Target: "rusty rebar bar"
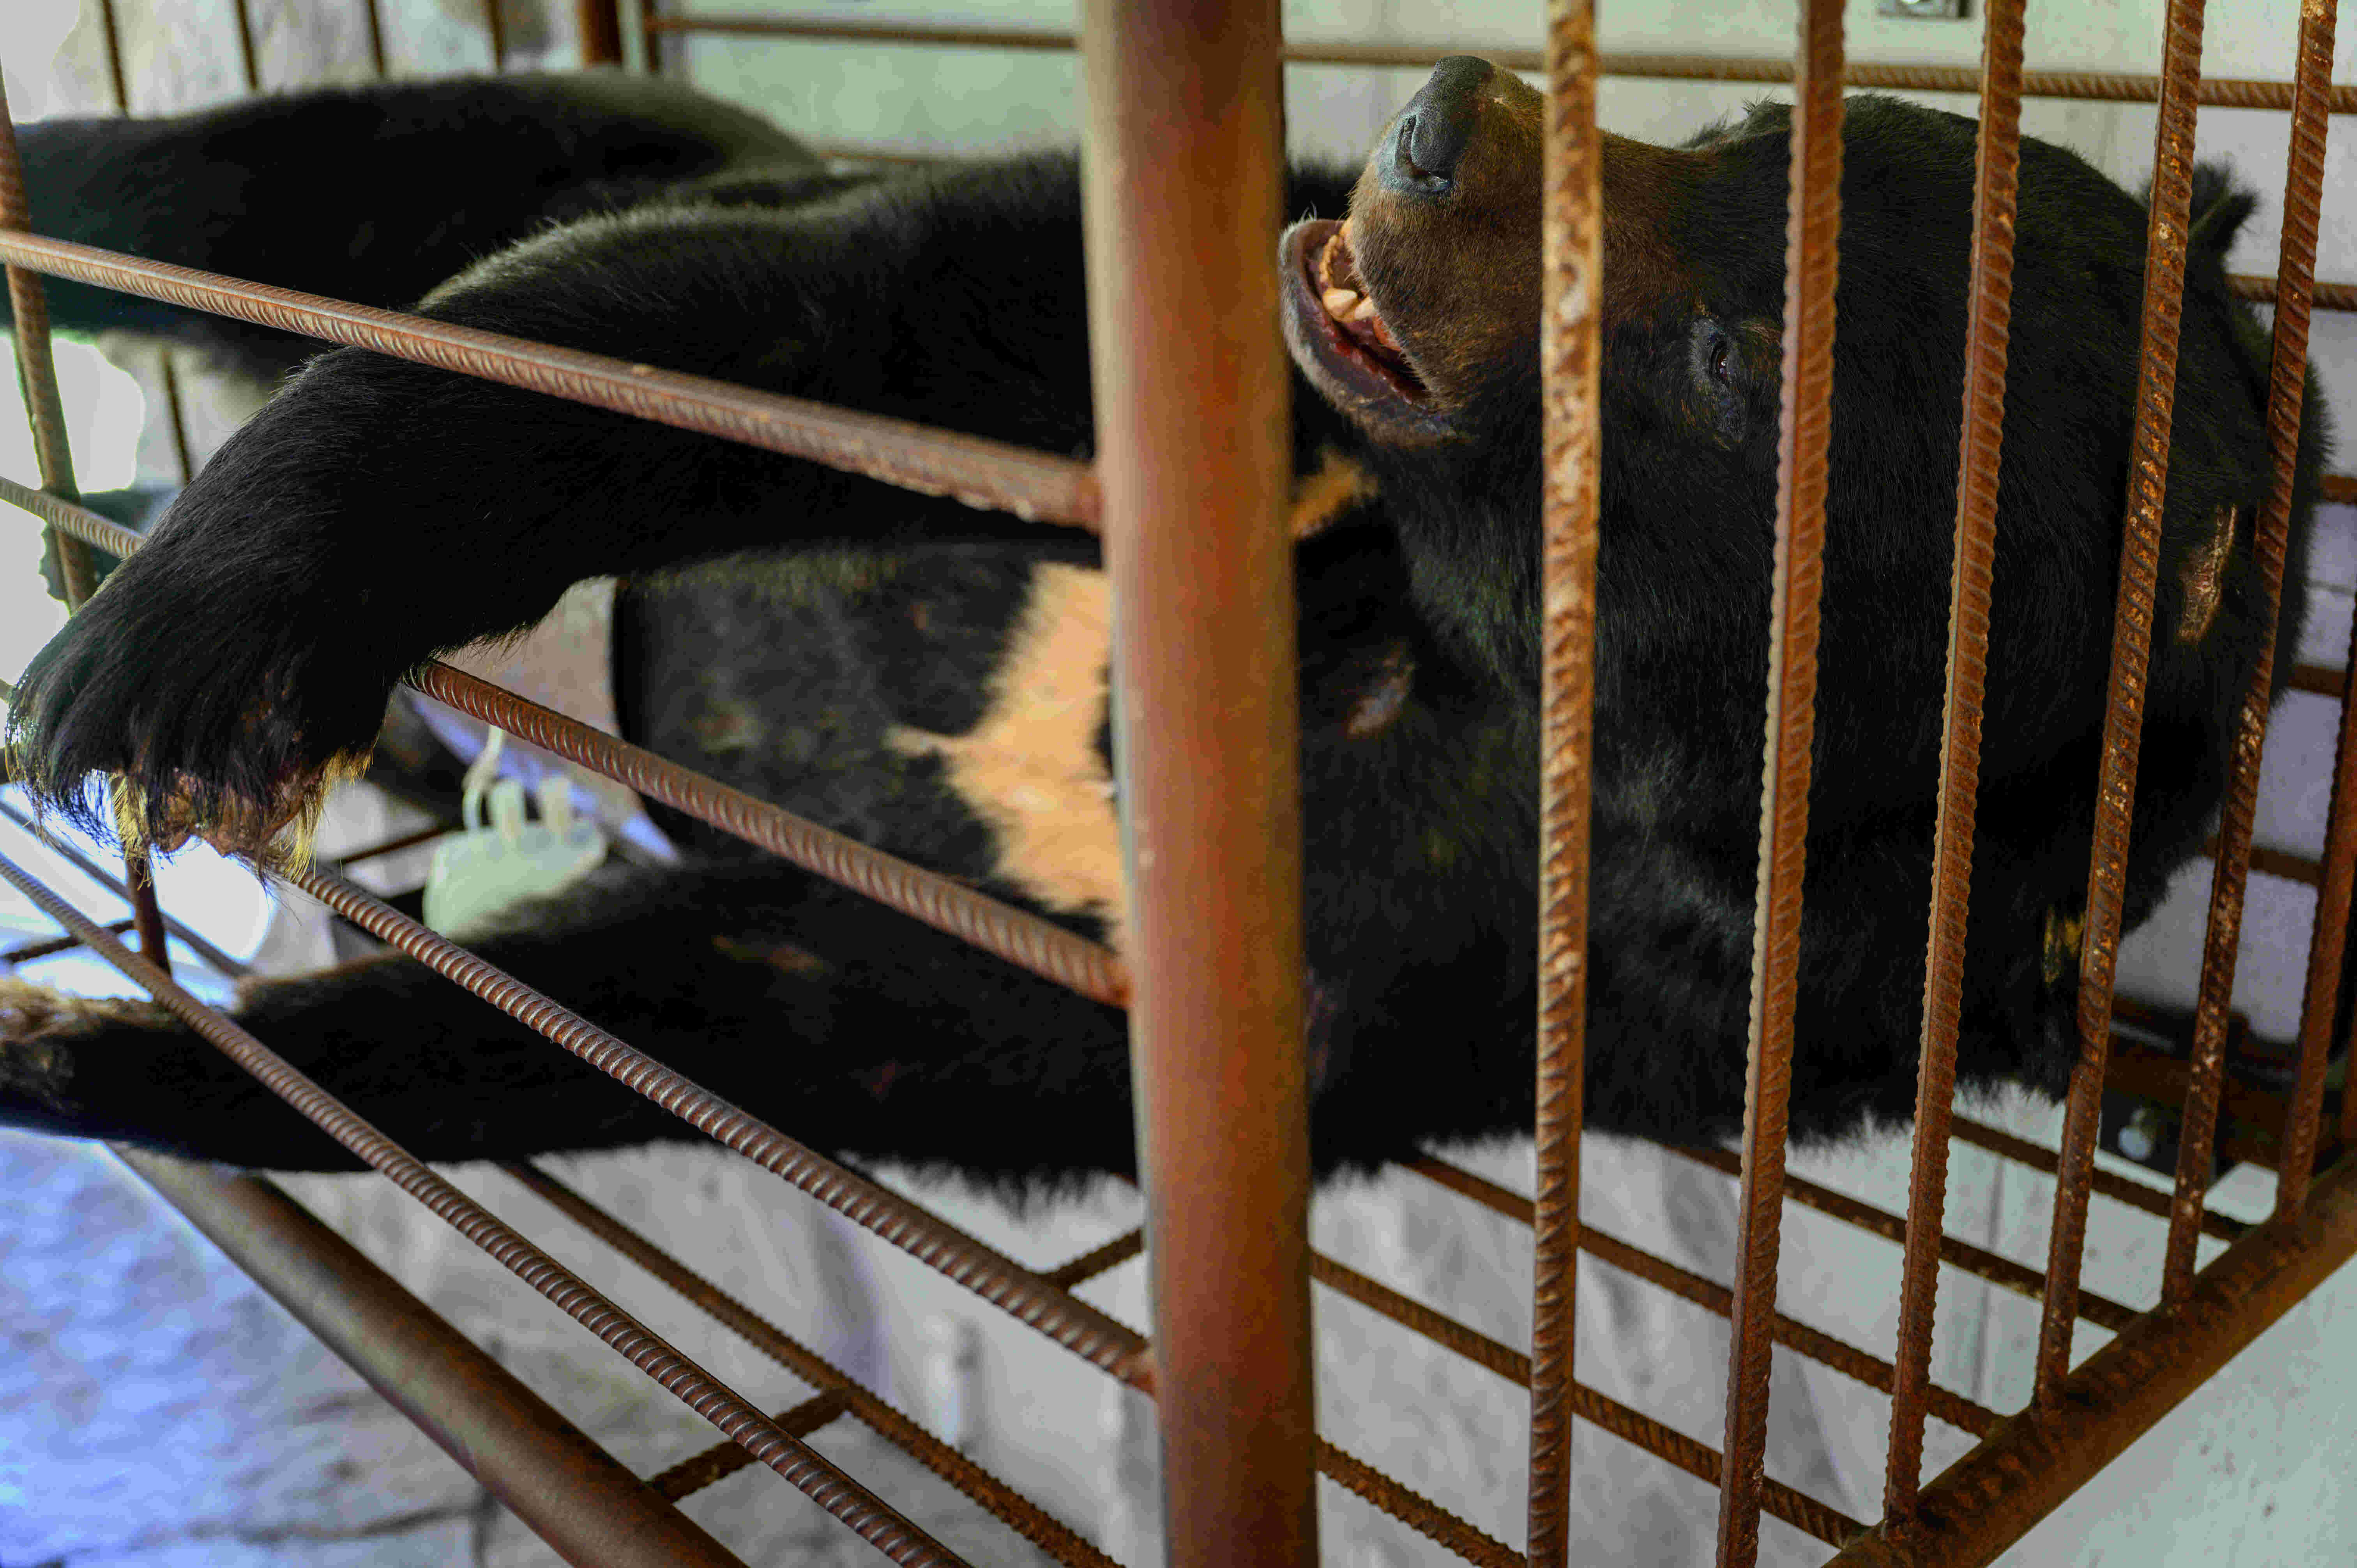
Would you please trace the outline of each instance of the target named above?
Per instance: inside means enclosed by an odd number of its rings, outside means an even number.
[[[2310,297],[2312,308],[2337,311],[2357,311],[2357,283],[2312,281]],[[2236,298],[2273,306],[2276,300],[2279,280],[2276,277],[2248,274],[2230,274],[2228,281],[2231,291]]]
[[[1532,1568],[1560,1568],[1566,1562],[1579,1185],[1587,969],[1588,856],[1598,513],[1601,255],[1600,140],[1596,126],[1596,15],[1593,0],[1556,0],[1549,5],[1548,92],[1543,174],[1544,199],[1541,336],[1544,420],[1540,909],[1534,1127],[1536,1172],[1526,1554]]]
[[[1732,1290],[1584,1223],[1580,1247],[1602,1262],[1641,1279],[1722,1318],[1732,1316]],[[1893,1366],[1866,1351],[1779,1313],[1774,1321],[1775,1341],[1887,1395],[1893,1391]],[[1532,1200],[1436,1156],[1425,1155],[1402,1166],[1498,1213],[1528,1226],[1534,1214]],[[1933,1384],[1928,1391],[1929,1413],[1975,1436],[1986,1435],[1999,1419],[1995,1412]]]
[[[1281,349],[1274,255],[1284,195],[1277,0],[1088,0],[1082,30],[1087,131],[1082,157],[1091,356],[1108,576],[1116,614],[1112,672],[1130,917],[1132,1083],[1148,1228],[1168,1556],[1172,1568],[1273,1568],[1317,1560],[1308,1230],[1308,1156],[1293,553],[1285,521],[1290,463],[1289,370]]]
[[[1311,1276],[1318,1283],[1505,1380],[1529,1390],[1533,1369],[1531,1358],[1330,1258],[1313,1253]],[[1717,1481],[1721,1472],[1721,1456],[1706,1446],[1576,1380],[1567,1386],[1566,1400],[1575,1415],[1706,1481]],[[1864,1527],[1836,1510],[1783,1484],[1766,1482],[1763,1505],[1770,1513],[1832,1545],[1839,1545]]]
[[[2357,1159],[2344,1158],[2317,1182],[2303,1210],[2260,1224],[2200,1272],[2194,1290],[2171,1311],[2149,1313],[2068,1376],[2056,1401],[2025,1408],[1924,1489],[1910,1520],[1886,1522],[1848,1546],[1827,1568],[1953,1568],[1961,1563],[1988,1563],[2093,1477],[2357,1252]]]
[[[1521,1568],[1524,1556],[1321,1437],[1317,1442],[1318,1470],[1340,1487],[1411,1526],[1466,1561],[1485,1568]]]
[[[736,1444],[722,1441],[646,1478],[644,1485],[662,1498],[674,1504],[753,1466],[751,1455]],[[776,1426],[797,1438],[807,1438],[845,1412],[849,1403],[843,1391],[834,1390],[816,1394],[771,1417]]]
[[[770,450],[983,509],[1003,510],[1028,521],[1094,529],[1100,510],[1096,478],[1087,463],[980,438],[484,331],[231,278],[28,233],[0,232],[0,262],[412,360]]]
[[[153,995],[159,1004],[278,1096],[614,1348],[656,1382],[809,1495],[896,1563],[963,1568],[963,1562],[819,1455],[770,1423],[759,1411],[426,1167],[226,1016],[205,1005],[151,962],[128,950],[5,856],[0,856],[0,880],[5,880]]]
[[[508,50],[504,18],[501,9],[501,0],[481,0],[490,69],[495,72],[504,70]]]
[[[1108,1272],[1144,1253],[1146,1239],[1142,1229],[1134,1229],[1054,1268],[1042,1273],[1040,1278],[1060,1288],[1069,1289]]]
[[[619,66],[624,60],[619,0],[576,0],[575,8],[583,66]]]
[[[132,112],[124,64],[118,17],[114,0],[97,0],[104,64],[113,104],[116,114],[126,115]]]
[[[2256,552],[2271,612],[2278,601],[2302,420],[2313,274],[2328,130],[2320,99],[2331,70],[2338,0],[2302,0],[2278,265],[2267,416],[2272,484],[2260,520]],[[2331,1022],[2341,987],[2357,840],[2357,825],[2344,822],[2342,778],[2350,767],[2351,735],[2344,733],[2336,764],[2324,865],[2311,938],[2295,1079],[2287,1119],[2276,1198],[2277,1213],[2295,1215],[2306,1200],[2319,1130]],[[2233,825],[2244,791],[2241,769],[2246,759],[2255,804],[2258,757],[2271,693],[2266,682],[2275,642],[2271,634],[2244,704],[2244,728],[2256,731],[2247,760],[2238,734],[2235,779],[2225,823]],[[2171,1280],[2182,1257],[2183,1286],[2169,1293],[2173,1301],[2190,1288],[2191,1239],[2179,1245],[2186,1167],[2180,1166],[2180,1216],[2170,1235]],[[2205,1135],[2216,1118],[2198,1126],[2189,1110],[2187,1133]],[[2239,842],[2247,843],[2250,825],[2244,820]],[[2356,1086],[2343,1091],[2357,1100]]]
[[[2197,1000],[2170,1225],[2164,1251],[2161,1300],[2173,1306],[2192,1289],[2197,1224],[2209,1184],[2263,753],[2272,700],[2276,628],[2300,428],[2326,125],[2319,94],[2331,67],[2331,12],[2312,3],[2303,5],[2279,259],[2267,415],[2271,487],[2255,526],[2253,557],[2266,613],[2257,657],[2240,704],[2219,829],[2210,911]],[[2277,1202],[2296,1209],[2306,1190],[2316,1117],[2306,1117],[2307,1144],[2295,1157],[2288,1127]],[[2346,908],[2334,910],[2319,897],[2310,961],[2345,931]],[[2320,1110],[2323,1062],[2320,1050],[2314,1055],[2314,1102]],[[2302,1069],[2309,1060],[2303,1038]]]
[[[1110,1568],[1109,1561],[1066,1526],[999,1478],[941,1440],[819,1355],[554,1175],[529,1162],[503,1162],[500,1169],[596,1239],[643,1270],[750,1347],[822,1393],[840,1398],[848,1412],[954,1487],[1027,1540],[1067,1564]]]
[[[1768,656],[1766,718],[1736,1280],[1718,1526],[1717,1568],[1749,1568],[1756,1559],[1777,1277],[1810,786],[1831,400],[1842,155],[1843,30],[1840,0],[1806,0],[1799,22],[1791,135],[1776,522]]]
[[[331,858],[338,866],[346,868],[436,841],[457,830],[448,823],[442,822],[381,840],[350,852],[338,854]]]
[[[2319,483],[2319,496],[2328,503],[2357,506],[2357,475],[2327,474],[2321,477]]]
[[[1788,1173],[1784,1181],[1788,1198],[1904,1248],[1907,1219],[1832,1188]],[[1940,1262],[2031,1300],[2041,1300],[2046,1278],[2038,1271],[1953,1236],[1943,1236],[1940,1242]],[[2117,1333],[2138,1316],[2136,1310],[2092,1291],[2081,1291],[2076,1314],[2098,1326]],[[1728,1151],[1694,1146],[1670,1146],[1672,1152],[1738,1178],[1740,1175],[1740,1158]]]
[[[2054,1152],[2003,1130],[1960,1116],[1952,1118],[1952,1136],[2051,1176],[2056,1174],[2059,1161]],[[2170,1196],[2097,1166],[2092,1175],[2093,1192],[2165,1220],[2172,1212]],[[2213,1239],[2230,1243],[2249,1231],[2250,1224],[2205,1208],[2201,1217],[2201,1230]]]
[[[79,937],[69,934],[62,937],[39,940],[0,951],[0,966],[14,966],[79,949],[82,944]],[[134,918],[124,918],[104,924],[102,929],[117,936],[135,929]]]
[[[1884,1502],[1885,1518],[1903,1518],[1911,1510],[1920,1477],[1936,1302],[1967,931],[2008,350],[2024,36],[2024,0],[1986,0],[1983,59],[1943,738],[1920,1057]]]
[[[852,22],[825,18],[703,13],[648,16],[646,29],[651,35],[714,34],[791,40],[1057,52],[1075,48],[1075,34],[1047,28]],[[1351,66],[1376,69],[1424,69],[1450,55],[1471,52],[1512,70],[1536,73],[1546,69],[1543,48],[1442,43],[1360,43],[1339,39],[1300,39],[1285,44],[1282,59],[1289,65]],[[1608,52],[1598,55],[1599,76],[1770,84],[1792,81],[1793,63],[1783,59],[1674,53]],[[2151,103],[2159,96],[2159,78],[2132,73],[2042,70],[2024,72],[2024,96]],[[1847,85],[1858,89],[1969,94],[1978,92],[1982,78],[1975,68],[1905,62],[1849,64],[1844,72]],[[2291,83],[2247,79],[2212,79],[2201,83],[2201,103],[2219,107],[2283,111],[2291,107]],[[2329,113],[2357,114],[2357,87],[2334,87],[2327,95]]]
[[[380,0],[360,0],[371,72],[381,81],[388,77],[387,57],[385,49]]]
[[[619,1568],[743,1568],[738,1560],[634,1477],[495,1360],[478,1348],[356,1249],[268,1181],[143,1151],[117,1148],[115,1155],[308,1330],[568,1561],[597,1563]]]
[[[804,868],[1103,1004],[1119,1007],[1129,1000],[1130,976],[1123,960],[1106,948],[1038,916],[994,898],[946,875],[918,866],[704,776],[437,660],[425,666],[410,680],[414,689],[557,755],[566,757]]]
[[[2128,853],[2172,419],[2203,22],[2203,0],[2169,0],[2156,137],[2132,455],[2077,993],[2080,1057],[2072,1071],[2061,1146],[2032,1398],[2050,1409],[2068,1371],[2088,1195],[2100,1114]]]
[[[12,822],[112,895],[135,908],[136,903],[128,881],[107,871],[102,865],[70,843],[44,832],[38,820],[0,800],[0,817]],[[251,967],[228,954],[200,934],[168,916],[162,916],[163,926],[171,937],[177,938],[210,967],[228,978],[243,978],[252,972]]]
[[[27,414],[43,490],[70,503],[79,499],[54,366],[45,292],[40,278],[24,267],[7,265],[5,278],[14,316],[11,330],[18,383]],[[0,83],[0,243],[30,229],[31,218],[13,121],[4,88]],[[44,542],[70,607],[80,605],[94,588],[95,574],[88,551],[52,527]]]
[[[1104,1313],[1039,1280],[1028,1271],[905,1198],[827,1158],[682,1076],[482,960],[361,891],[315,869],[284,874],[285,879],[366,931],[464,987],[714,1139],[838,1211],[1106,1371],[1131,1382],[1146,1377],[1142,1338]]]
[[[1127,1000],[1125,966],[1110,950],[940,874],[907,863],[436,660],[411,678],[413,689],[625,784],[636,790],[1090,998],[1117,1007]],[[70,537],[126,557],[145,546],[144,538],[90,511],[0,476],[0,499],[38,516]]]
[[[234,31],[244,90],[250,96],[262,91],[258,54],[251,11],[250,0],[231,0]]]

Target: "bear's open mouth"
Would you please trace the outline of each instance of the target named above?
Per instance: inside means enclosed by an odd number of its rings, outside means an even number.
[[[1297,363],[1330,402],[1379,434],[1403,438],[1434,434],[1424,428],[1439,415],[1431,392],[1416,371],[1411,352],[1398,341],[1358,267],[1347,225],[1330,220],[1297,222],[1286,234],[1282,247],[1286,332]]]
[[[1334,328],[1336,342],[1341,352],[1384,378],[1400,395],[1413,402],[1423,402],[1428,394],[1382,315],[1364,280],[1360,276],[1350,243],[1349,226],[1343,222],[1308,259],[1309,281]]]

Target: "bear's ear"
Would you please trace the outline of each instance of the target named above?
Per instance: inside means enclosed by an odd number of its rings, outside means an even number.
[[[2255,192],[2237,185],[2230,169],[2223,165],[2198,165],[2193,172],[2190,208],[2194,216],[2188,237],[2193,249],[2208,251],[2223,260],[2244,223],[2255,209],[2259,199]]]

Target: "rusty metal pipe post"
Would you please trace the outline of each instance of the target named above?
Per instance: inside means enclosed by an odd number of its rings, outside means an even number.
[[[1220,5],[1090,0],[1082,31],[1088,133],[1083,162],[1092,354],[1108,565],[1116,612],[1113,682],[1135,970],[1131,1036],[1140,1160],[1147,1200],[1169,1559],[1174,1568],[1305,1564],[1315,1561],[1300,842],[1293,566],[1283,519],[1289,476],[1288,374],[1279,346],[1275,252],[1282,189],[1278,5],[1269,0]]]
[[[252,1177],[225,1176],[207,1165],[120,1148],[115,1154],[246,1273],[569,1562],[608,1568],[741,1568],[739,1561],[361,1253],[273,1185]]]
[[[619,0],[576,0],[576,12],[582,63],[586,66],[619,66],[624,59],[621,19]]]

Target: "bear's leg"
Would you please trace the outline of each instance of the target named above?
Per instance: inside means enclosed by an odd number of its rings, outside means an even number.
[[[798,872],[767,865],[680,871],[608,866],[577,888],[522,908],[504,929],[470,945],[490,961],[752,1114],[816,1145],[1025,1176],[1126,1167],[1130,1133],[1122,1017]],[[390,955],[249,987],[232,1014],[242,1027],[414,1155],[434,1161],[503,1158],[700,1136],[676,1117],[420,964]],[[90,1002],[16,984],[0,984],[0,1122],[67,1136],[114,1139],[242,1165],[286,1169],[350,1169],[353,1158],[201,1037],[151,1004]]]
[[[172,507],[142,550],[28,667],[9,722],[24,773],[47,803],[96,822],[89,775],[122,775],[138,827],[166,845],[198,829],[226,849],[256,850],[370,748],[392,683],[427,656],[537,621],[572,582],[760,544],[982,538],[1071,543],[1074,534],[674,428],[355,349],[319,358],[226,445]],[[996,187],[929,190],[927,204],[904,213],[878,196],[876,230],[845,207],[796,217],[741,209],[630,213],[554,232],[490,260],[420,308],[444,320],[1068,452],[1086,443],[1089,426],[1076,182],[1059,163],[1016,205]],[[990,320],[1005,360],[978,357],[971,323]],[[955,236],[961,266],[946,274],[933,248]]]

